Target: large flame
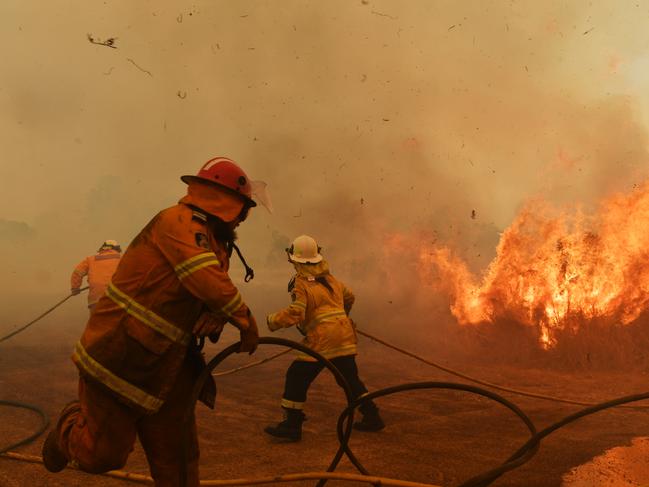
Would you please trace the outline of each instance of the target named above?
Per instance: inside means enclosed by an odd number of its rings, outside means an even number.
[[[481,279],[470,272],[465,262],[447,247],[420,246],[419,261],[423,279],[430,283],[432,273],[436,276],[436,284],[443,287],[450,297],[452,313],[462,325],[492,322],[505,318],[538,328],[540,342],[546,349],[555,345],[557,330],[576,330],[596,318],[600,323],[630,324],[649,306],[649,180],[629,194],[618,194],[602,202],[597,210],[589,216],[577,208],[560,211],[540,201],[531,202],[522,210],[513,223],[501,236],[496,256]]]

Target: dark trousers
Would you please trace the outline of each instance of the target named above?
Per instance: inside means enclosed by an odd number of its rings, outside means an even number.
[[[307,397],[308,388],[323,369],[324,365],[318,362],[309,362],[296,360],[289,367],[287,371],[282,406],[291,409],[302,409]],[[355,355],[348,355],[329,359],[342,374],[350,385],[353,396],[357,398],[367,393],[367,389],[359,377],[358,370],[355,360]],[[361,411],[376,406],[370,401],[360,407]]]

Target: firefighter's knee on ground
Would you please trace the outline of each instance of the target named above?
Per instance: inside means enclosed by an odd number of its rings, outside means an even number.
[[[121,452],[100,447],[93,450],[86,451],[83,455],[76,456],[73,460],[79,467],[83,471],[94,474],[99,474],[114,470],[122,469],[125,465],[130,452]]]
[[[109,471],[122,469],[125,466],[126,462],[125,460],[119,460],[112,458],[105,457],[107,458],[100,458],[94,459],[90,462],[79,463],[79,468],[84,471],[88,473],[95,474],[101,474]]]

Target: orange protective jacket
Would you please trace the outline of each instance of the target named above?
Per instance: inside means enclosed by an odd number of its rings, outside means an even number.
[[[297,273],[289,286],[293,302],[286,308],[267,316],[267,325],[271,331],[296,325],[305,336],[303,343],[313,350],[320,353],[327,358],[356,354],[357,339],[353,323],[348,316],[355,299],[354,295],[345,285],[330,274],[327,262],[323,260],[317,264],[300,264],[294,263]],[[316,360],[305,354],[298,354],[297,360],[308,361]],[[326,279],[333,291],[332,292],[316,279]]]
[[[164,210],[154,217],[128,247],[112,280],[89,320],[72,357],[82,374],[102,384],[127,403],[147,413],[155,413],[164,403],[194,340],[192,328],[206,306],[242,330],[254,325],[254,319],[228,275],[229,251],[225,243],[216,239],[209,227],[207,212],[230,222],[244,206],[239,198],[210,187],[195,189],[190,183],[189,194],[175,206]],[[215,394],[214,382],[209,382],[201,397],[208,406],[213,407]],[[190,354],[204,365],[201,355],[192,350]]]
[[[115,250],[108,249],[100,251],[95,256],[90,256],[81,261],[75,268],[71,276],[71,289],[77,289],[81,287],[83,278],[87,276],[89,288],[88,299],[88,306],[93,306],[105,292],[107,286],[118,265],[121,258],[121,253]]]

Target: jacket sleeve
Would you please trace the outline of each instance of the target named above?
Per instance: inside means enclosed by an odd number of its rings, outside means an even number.
[[[207,230],[204,224],[192,220],[191,215],[175,214],[166,214],[164,212],[159,215],[154,232],[158,248],[173,268],[178,278],[189,292],[202,301],[215,313],[222,313],[230,323],[243,330],[250,328],[252,320],[251,313],[238,290],[234,285],[224,267],[225,263],[221,262],[213,251],[200,245],[204,240],[198,234],[205,238]]]
[[[71,289],[78,289],[81,287],[83,279],[88,273],[89,269],[89,265],[88,258],[86,258],[77,265],[72,273],[71,278],[71,286],[70,284]]]
[[[305,318],[307,303],[307,297],[305,287],[297,280],[291,294],[292,302],[288,307],[267,316],[267,323],[268,327],[271,331],[275,331],[281,328],[287,328],[295,325],[299,325],[304,322]]]
[[[347,315],[349,315],[351,311],[353,305],[355,301],[355,297],[351,290],[343,284],[341,282],[343,290],[343,295],[344,309]]]

